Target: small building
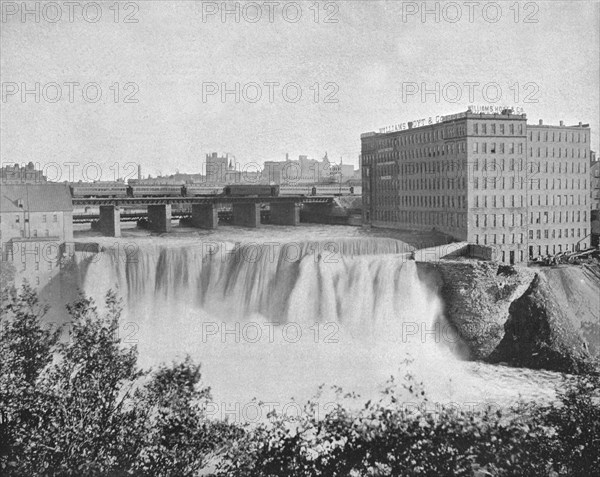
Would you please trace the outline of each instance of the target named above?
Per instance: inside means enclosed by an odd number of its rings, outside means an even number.
[[[12,262],[17,272],[17,280],[27,279],[32,286],[44,286],[57,275],[63,258],[71,253],[73,238],[73,209],[71,197],[68,187],[64,184],[47,183],[35,184],[21,183],[23,184],[3,184],[0,188],[0,238],[2,261]]]

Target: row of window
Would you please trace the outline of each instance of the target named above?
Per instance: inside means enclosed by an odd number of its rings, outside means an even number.
[[[390,161],[378,165],[377,171],[380,179],[387,176],[391,176],[399,174],[400,176],[427,175],[448,175],[448,177],[456,177],[463,174],[463,168],[461,163],[452,161],[448,163],[436,161],[435,162],[417,163],[412,162],[400,164]],[[528,174],[532,176],[537,173],[582,174],[587,174],[587,164],[584,162],[571,162],[570,167],[568,162],[545,162],[544,164],[537,162],[528,162]],[[483,160],[476,160],[467,164],[467,167],[471,166],[474,173],[480,171],[480,164],[482,172],[490,172],[490,175],[494,175],[499,176],[506,171],[508,165],[508,171],[515,171],[515,165],[517,171],[522,171],[523,159],[510,158],[507,162],[505,159],[498,160],[483,158]]]
[[[477,123],[473,123],[473,133],[476,135],[480,134],[480,130],[482,135],[488,135],[488,124],[489,126],[489,131],[490,135],[497,135],[495,134],[504,135],[506,131],[510,136],[515,134],[515,123],[509,123],[507,128],[505,128],[505,124],[502,122],[497,125],[496,123],[482,122],[481,124]],[[523,136],[523,123],[519,123],[517,128],[518,134]]]
[[[561,142],[563,141],[568,142],[570,136],[570,142],[587,142],[587,132],[581,132],[553,131],[545,131],[537,130],[539,131],[529,130],[529,140],[532,141],[536,140],[539,141],[544,141]]]
[[[391,222],[395,222],[414,225],[421,225],[431,227],[462,228],[466,228],[466,216],[463,214],[426,211],[413,211],[391,210],[376,210],[374,213],[374,220],[378,220]]]
[[[517,234],[485,234],[481,235],[477,234],[474,235],[475,243],[478,244],[488,245],[489,244],[519,244],[523,243],[523,233]]]
[[[503,154],[507,152],[509,154],[515,154],[515,142],[508,143],[508,148],[505,152],[505,143],[499,143],[497,148],[496,142],[472,142],[472,152],[477,153],[488,154],[488,143],[489,145],[489,153],[494,154],[498,153]],[[518,143],[516,149],[518,154],[523,154],[523,143]]]
[[[20,224],[21,222],[21,218],[23,214],[15,214],[14,217],[14,223],[16,224]],[[56,223],[58,222],[58,218],[57,214],[53,214],[52,219],[53,222]],[[42,215],[42,223],[47,223],[47,217],[46,215]],[[29,223],[29,217],[25,217],[24,219],[24,223]],[[1,215],[3,214],[0,214],[0,222],[1,220]]]
[[[448,196],[444,195],[440,196],[396,196],[398,195],[389,196],[381,195],[376,198],[375,204],[380,207],[395,207],[393,208],[402,207],[452,208],[466,208],[466,201],[465,196]]]
[[[558,228],[559,229],[529,230],[529,240],[542,239],[549,239],[574,238],[583,238],[587,237],[587,228],[579,229],[572,228],[570,229],[566,228],[562,229]]]
[[[454,179],[402,179],[395,181],[399,187],[400,190],[425,190],[429,191],[436,190],[466,190],[466,177]]]
[[[580,195],[582,194],[574,195],[559,195],[561,194],[552,195],[552,200],[550,201],[548,194],[530,195],[529,206],[556,206],[579,205],[587,205],[587,195]],[[575,204],[575,198],[577,198],[577,204]]]
[[[511,196],[503,195],[495,195],[489,196],[485,195],[481,196],[477,195],[474,195],[474,202],[473,206],[476,208],[482,207],[483,208],[493,207],[491,208],[523,207],[525,200],[523,195],[509,195]]]
[[[474,195],[473,207],[478,208],[488,208],[525,207],[525,196],[521,195],[481,195]],[[552,195],[550,201],[550,195],[530,195],[529,206],[563,206],[572,205],[587,206],[587,195]]]
[[[524,188],[525,180],[523,177],[516,177],[512,176],[507,178],[503,177],[482,177],[480,182],[480,177],[473,177],[473,189],[478,190],[481,183],[481,189],[483,190],[490,189],[494,190],[498,189],[501,190],[522,189]]]
[[[562,244],[556,244],[541,246],[543,245],[537,245],[537,255],[541,257],[545,250],[545,256],[555,255],[564,251],[578,251],[587,248],[587,243],[582,241],[581,243],[564,244],[564,249]],[[529,246],[529,254],[530,258],[534,258],[534,246]]]
[[[530,224],[555,223],[582,222],[587,222],[587,210],[582,211],[552,211],[551,216],[549,211],[539,212],[530,212]]]
[[[532,146],[529,149],[529,157],[547,157],[569,158],[569,148],[565,147],[564,150],[564,155],[563,152],[563,148],[551,148],[547,147],[543,148],[537,147],[535,150]],[[575,158],[575,151],[577,151],[577,158],[587,158],[587,148],[570,148],[571,154],[571,158]],[[536,153],[536,156],[533,154]]]
[[[530,224],[554,223],[555,224],[582,222],[587,223],[587,211],[573,211],[569,212],[553,211],[552,215],[548,212],[530,213]],[[524,214],[475,214],[475,227],[520,227],[524,226]]]
[[[401,160],[414,159],[428,157],[436,157],[457,154],[466,152],[466,142],[453,142],[440,145],[423,147],[400,151],[399,156]]]
[[[524,214],[475,214],[475,227],[520,227],[524,226]]]
[[[45,261],[46,264],[47,262],[47,270],[51,270],[57,266],[58,266],[58,264],[51,261]],[[40,269],[40,262],[36,261],[33,265],[35,271],[39,271]],[[27,261],[23,261],[21,271],[24,271],[23,272],[27,270]]]
[[[37,229],[33,229],[31,237],[37,238],[38,236],[38,231]],[[49,230],[45,228],[43,236],[45,237],[49,237]],[[20,235],[21,237],[25,237],[25,231],[22,229],[20,229]],[[40,237],[42,236],[41,234]]]

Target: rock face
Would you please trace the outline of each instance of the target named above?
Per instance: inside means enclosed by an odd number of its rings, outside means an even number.
[[[585,370],[585,363],[590,357],[586,343],[576,328],[574,321],[565,303],[561,304],[550,286],[550,280],[543,274],[537,274],[525,294],[513,302],[509,309],[509,318],[505,325],[505,333],[503,339],[489,357],[490,362],[506,362],[513,365],[524,366],[537,369],[542,368],[565,372],[581,372]]]
[[[445,316],[462,340],[463,355],[469,359],[474,359],[508,363],[512,365],[569,372],[580,372],[586,369],[589,358],[600,355],[600,272],[597,267],[562,266],[536,269],[501,265],[496,263],[470,260],[443,261],[418,264],[419,275],[443,298]]]
[[[535,273],[527,269],[518,269],[492,262],[468,260],[440,260],[442,261],[425,263],[418,262],[419,277],[431,285],[442,298],[445,308],[444,312],[447,320],[453,325],[466,346],[465,357],[469,359],[486,359],[501,341],[504,335],[504,325],[509,315],[508,311],[511,303],[526,291]]]

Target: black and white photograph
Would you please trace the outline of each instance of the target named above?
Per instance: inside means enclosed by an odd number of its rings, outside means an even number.
[[[0,0],[0,476],[22,477],[600,477],[600,0],[403,1],[399,0]]]

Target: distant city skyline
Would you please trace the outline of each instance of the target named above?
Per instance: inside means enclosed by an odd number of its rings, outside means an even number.
[[[95,24],[75,16],[73,22],[23,21],[19,14],[3,16],[0,36],[2,84],[1,163],[97,162],[110,179],[114,162],[140,164],[144,174],[198,173],[207,152],[232,153],[240,164],[258,163],[305,155],[319,160],[327,150],[330,161],[358,166],[361,133],[395,124],[465,111],[469,105],[504,105],[522,108],[529,123],[564,124],[590,123],[592,149],[599,151],[599,76],[600,6],[591,2],[535,2],[537,12],[521,11],[518,18],[505,2],[499,22],[486,21],[479,11],[471,23],[466,14],[454,24],[445,15],[438,24],[433,17],[407,16],[402,7],[416,2],[329,2],[337,7],[329,12],[322,1],[318,24],[308,3],[303,3],[303,17],[295,23],[284,21],[278,11],[272,21],[249,22],[248,12],[237,24],[233,16],[208,15],[201,2],[137,2],[136,23],[113,21],[112,3],[103,2],[103,18]],[[40,101],[35,103],[35,92],[22,97],[22,89],[35,90],[38,83]],[[238,98],[231,92],[222,97],[223,89],[234,91],[238,83]],[[92,102],[99,87],[103,98]],[[494,103],[496,88],[500,88],[501,98]],[[73,88],[73,102],[68,102],[70,84]],[[298,90],[302,99],[292,103]],[[338,23],[324,23],[327,16]],[[526,17],[538,23],[524,23]],[[82,93],[85,84],[93,87]]]

